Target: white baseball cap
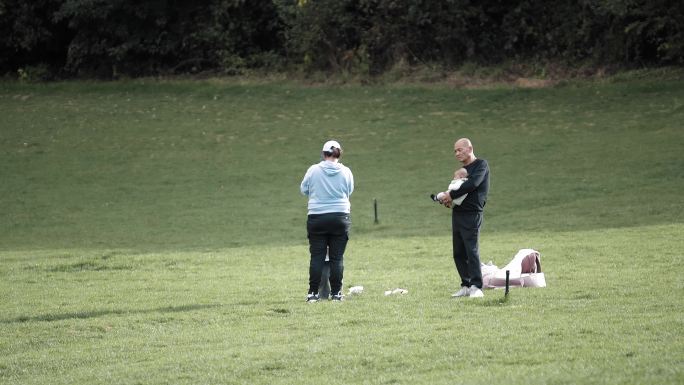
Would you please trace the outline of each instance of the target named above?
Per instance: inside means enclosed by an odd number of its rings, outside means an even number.
[[[341,150],[342,150],[341,146],[340,145],[337,141],[333,140],[328,140],[323,146],[323,147],[322,151],[327,152],[331,152],[333,148],[337,148]]]

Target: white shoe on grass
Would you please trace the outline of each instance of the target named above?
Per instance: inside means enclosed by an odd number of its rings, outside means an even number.
[[[471,286],[469,290],[468,291],[468,296],[471,298],[480,298],[484,297],[484,295],[481,289],[475,286]]]
[[[469,296],[469,288],[466,286],[462,286],[458,291],[453,294],[452,295],[453,298],[461,297],[465,297]]]

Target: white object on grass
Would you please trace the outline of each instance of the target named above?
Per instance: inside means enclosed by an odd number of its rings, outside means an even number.
[[[385,291],[384,294],[387,296],[397,294],[407,294],[408,292],[408,290],[400,288],[395,288],[397,289]]]
[[[349,293],[350,295],[355,294],[361,294],[363,291],[363,286],[354,286],[349,288]]]
[[[544,273],[542,272],[540,260],[540,253],[533,249],[520,249],[511,262],[508,263],[505,267],[500,269],[491,263],[486,265],[481,264],[483,283],[483,288],[500,288],[505,287],[506,281],[506,271],[509,271],[509,287],[538,287],[536,288],[546,287],[546,283]]]

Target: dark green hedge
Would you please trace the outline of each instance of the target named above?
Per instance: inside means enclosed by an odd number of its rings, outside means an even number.
[[[189,73],[205,71],[232,74],[251,68],[273,71],[297,70],[342,72],[377,75],[400,63],[430,65],[449,69],[465,62],[496,64],[509,60],[556,61],[602,65],[637,66],[684,65],[684,2],[673,0],[398,0],[213,0],[202,2],[178,0],[146,0],[135,2],[120,0],[0,0],[0,72],[30,77],[69,76],[107,77]]]

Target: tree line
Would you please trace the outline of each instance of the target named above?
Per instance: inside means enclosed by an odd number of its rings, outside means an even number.
[[[210,0],[206,1],[188,0],[0,0],[0,74],[36,78],[97,77],[108,78],[197,73],[238,74],[246,70],[323,72],[380,75],[398,64],[421,65],[449,69],[468,63],[494,65],[508,61],[559,62],[575,65],[581,63],[618,66],[655,66],[684,64],[684,1],[678,0]]]

